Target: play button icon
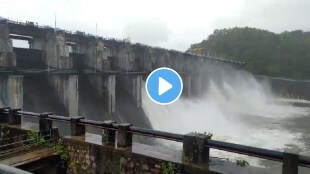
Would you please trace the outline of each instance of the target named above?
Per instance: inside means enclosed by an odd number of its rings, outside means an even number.
[[[163,105],[171,104],[179,98],[182,92],[183,86],[182,80],[180,76],[177,72],[170,68],[162,67],[164,68],[159,68],[153,71],[148,77],[146,81],[145,88],[146,86],[146,91],[150,99],[156,103]]]
[[[161,95],[172,88],[173,86],[168,82],[161,77],[159,77],[158,93],[158,95]]]

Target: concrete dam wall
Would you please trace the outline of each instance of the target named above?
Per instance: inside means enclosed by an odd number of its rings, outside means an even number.
[[[50,111],[60,115],[77,116],[81,115],[88,119],[95,120],[115,120],[119,122],[129,122],[137,126],[150,128],[151,126],[142,108],[142,95],[141,95],[143,80],[147,77],[148,73],[159,67],[170,67],[177,71],[182,77],[184,84],[183,96],[189,96],[199,93],[203,88],[204,83],[200,75],[207,72],[205,65],[227,64],[238,67],[243,65],[240,63],[218,58],[201,56],[139,44],[133,44],[127,41],[97,37],[81,32],[70,32],[63,30],[56,30],[46,27],[12,21],[5,20],[0,22],[0,42],[1,92],[1,99],[4,105],[39,112]],[[11,39],[28,41],[30,48],[15,48]]]
[[[269,84],[271,88],[274,93],[286,98],[302,99],[306,100],[310,100],[310,81],[303,81],[280,78],[276,78],[263,76],[255,76],[256,78],[257,79],[263,83],[268,84]]]

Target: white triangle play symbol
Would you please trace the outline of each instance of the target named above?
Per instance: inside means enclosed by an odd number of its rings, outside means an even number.
[[[158,95],[162,95],[163,94],[169,90],[173,87],[170,83],[163,79],[164,78],[159,77],[159,81],[158,85],[159,83],[158,90]]]

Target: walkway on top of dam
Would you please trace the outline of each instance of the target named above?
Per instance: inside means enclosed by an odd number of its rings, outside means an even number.
[[[79,75],[77,74],[96,75],[143,75],[148,73],[149,72],[141,71],[125,71],[105,70],[97,70],[87,69],[83,70],[69,69],[59,69],[55,68],[41,69],[19,69],[13,68],[15,69],[9,68],[0,68],[0,74],[5,75],[27,75],[46,74],[52,74],[50,75],[56,74]]]
[[[50,33],[60,33],[65,35],[67,45],[83,44],[87,44],[94,39],[104,41],[107,47],[113,47],[116,45],[125,45],[129,43],[124,40],[112,38],[106,38],[88,33],[88,34],[82,31],[69,31],[59,28],[54,28],[50,26],[46,25],[40,25],[37,23],[28,21],[24,22],[13,20],[3,18],[0,22],[8,25],[10,34],[10,38],[13,39],[31,41],[35,38],[42,38],[46,37]],[[178,54],[182,54],[191,56],[193,58],[200,58],[205,59],[210,61],[221,62],[230,64],[234,64],[245,65],[245,62],[229,59],[225,59],[221,57],[208,56],[195,54],[191,53],[174,50],[170,50],[163,48],[158,47],[154,47],[147,45],[139,43],[134,43],[136,44],[131,44],[134,46],[157,49],[174,52]]]

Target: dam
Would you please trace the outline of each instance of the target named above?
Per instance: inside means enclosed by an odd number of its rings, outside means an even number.
[[[64,140],[71,148],[71,153],[76,153],[83,144],[89,149],[95,144],[102,141],[101,136],[103,127],[115,125],[114,129],[125,129],[124,137],[128,136],[127,132],[158,136],[183,142],[183,153],[186,142],[191,143],[201,136],[204,144],[209,137],[205,135],[188,135],[187,139],[182,136],[194,131],[213,133],[215,141],[212,147],[227,149],[229,145],[221,147],[216,141],[225,141],[283,151],[287,148],[296,149],[301,156],[299,164],[307,164],[307,159],[302,156],[309,156],[309,130],[305,125],[300,132],[295,124],[309,121],[309,97],[307,92],[310,82],[304,82],[293,85],[286,85],[280,92],[300,96],[305,99],[297,102],[278,99],[274,92],[278,87],[264,86],[264,82],[258,82],[256,77],[243,70],[244,62],[238,62],[210,56],[203,56],[139,44],[133,44],[125,40],[107,39],[79,31],[73,32],[29,22],[18,22],[5,19],[0,22],[0,30],[1,100],[3,105],[11,108],[2,108],[4,116],[12,108],[17,108],[34,113],[31,114],[16,110],[15,115],[21,117],[20,124],[23,129],[40,129],[40,124],[36,118],[26,117],[30,115],[38,117],[36,113],[53,112],[45,115],[45,119],[65,120],[65,123],[57,121],[52,125],[57,127],[61,136],[74,136]],[[173,69],[181,75],[184,84],[182,96],[175,104],[163,107],[152,103],[145,94],[144,81],[150,72],[161,67],[168,67]],[[163,141],[148,140],[134,136],[125,141],[125,146],[129,146],[132,138],[137,152],[140,148],[149,149],[143,144],[162,146],[167,151],[182,150],[182,144]],[[279,167],[273,163],[248,159],[250,164],[254,164],[258,167],[264,166],[271,167],[271,172],[280,171]],[[228,155],[234,160],[240,157],[211,150],[210,154],[224,160]],[[12,40],[22,40],[28,42],[29,48],[15,48]],[[165,133],[151,133],[148,129],[166,131],[174,134],[167,137]],[[182,162],[182,154],[176,152],[173,156],[181,157],[177,160],[169,159],[178,164]],[[106,120],[112,120],[118,123],[132,123],[119,126],[111,122],[107,125]],[[130,157],[122,158],[123,163],[127,162],[131,164]],[[305,107],[294,107],[291,102],[305,105]],[[201,163],[206,163],[206,157],[198,157]],[[305,173],[309,172],[306,168],[300,167],[299,171]],[[283,160],[283,153],[273,158]],[[93,154],[99,153],[99,147],[95,147]],[[95,169],[102,172],[116,169]],[[291,131],[285,131],[284,126],[289,126]],[[72,127],[82,127],[74,132]],[[236,168],[231,164],[227,164],[228,168]],[[136,129],[132,128],[131,124],[140,128]],[[162,165],[157,162],[154,166]],[[292,84],[288,81],[282,80],[286,83]],[[253,167],[252,171],[259,171]],[[213,169],[218,172],[224,170]],[[67,125],[70,121],[71,128]]]

